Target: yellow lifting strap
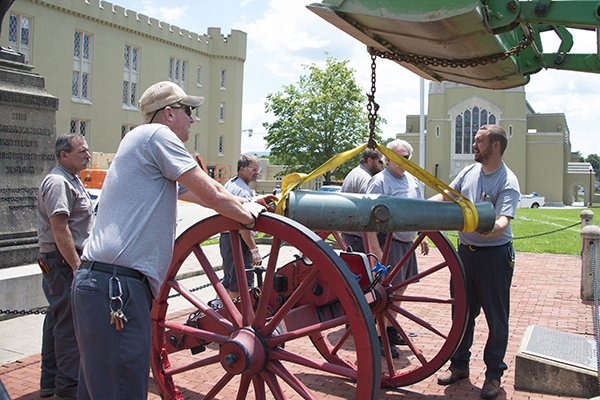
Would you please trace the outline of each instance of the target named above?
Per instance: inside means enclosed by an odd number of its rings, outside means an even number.
[[[456,202],[461,208],[464,219],[463,232],[474,232],[478,224],[478,212],[472,202],[440,180],[390,149],[378,143],[376,148],[389,159],[451,201]],[[282,181],[282,187],[280,195],[280,200],[277,205],[275,212],[281,215],[285,214],[286,202],[287,194],[298,187],[305,182],[309,181],[333,169],[349,160],[360,153],[369,145],[366,143],[354,149],[344,152],[333,157],[309,174],[295,173],[285,176]],[[452,193],[456,198],[452,197],[448,192]]]

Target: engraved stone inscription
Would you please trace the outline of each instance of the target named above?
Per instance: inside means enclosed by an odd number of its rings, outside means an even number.
[[[555,361],[595,371],[597,370],[596,357],[596,344],[594,340],[588,338],[544,328],[538,326],[534,326],[522,352]]]

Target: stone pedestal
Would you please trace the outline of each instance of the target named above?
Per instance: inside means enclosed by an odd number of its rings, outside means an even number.
[[[588,398],[599,395],[596,343],[594,339],[561,332],[537,326],[528,326],[516,355],[515,366],[515,388],[539,392],[576,397]]]
[[[33,67],[23,63],[21,59],[3,49],[0,53],[0,173],[2,177],[0,187],[0,217],[3,221],[0,225],[0,268],[5,268],[34,263],[38,253],[37,236],[37,191],[42,180],[56,164],[54,152],[56,137],[56,112],[58,108],[58,99],[46,92],[44,78],[32,72]]]

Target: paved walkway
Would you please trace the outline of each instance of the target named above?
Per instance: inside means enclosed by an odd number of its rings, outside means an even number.
[[[506,360],[509,368],[504,377],[502,390],[499,399],[569,399],[564,397],[518,390],[514,389],[515,356],[525,330],[529,324],[593,338],[593,303],[580,300],[581,259],[576,256],[541,254],[518,253],[512,291],[509,345]],[[483,348],[487,334],[485,320],[480,315],[476,332],[471,371],[471,378],[446,387],[437,385],[435,375],[416,384],[394,390],[382,390],[380,399],[477,399],[484,379]],[[39,399],[38,386],[40,366],[40,354],[35,354],[0,367],[0,378],[12,399],[26,400]],[[296,374],[323,399],[352,399],[353,388],[350,382],[339,379],[328,380],[310,371],[300,369]],[[202,376],[189,371],[178,384],[186,399],[201,399],[223,374],[215,370],[214,376],[204,370]],[[311,350],[307,344],[299,341],[286,342],[286,350],[299,355]],[[149,399],[160,399],[151,377]],[[437,261],[434,254],[419,260],[422,266]],[[235,399],[234,395],[227,391],[219,393],[218,399]],[[422,335],[418,339],[424,341],[426,337]],[[321,385],[321,389],[315,389],[316,385]]]

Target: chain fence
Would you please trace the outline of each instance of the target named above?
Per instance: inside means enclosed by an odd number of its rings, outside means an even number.
[[[43,309],[19,310],[4,309],[0,309],[0,315],[6,314],[9,315],[32,315],[47,314],[47,309]],[[573,224],[547,232],[531,235],[519,237],[514,237],[513,240],[532,238],[546,235],[554,233],[568,229],[576,226],[581,224],[581,221]],[[191,293],[205,289],[212,286],[210,282],[203,285],[194,288],[190,290]],[[178,293],[168,296],[169,299],[182,296]],[[446,232],[446,235],[451,236],[458,237],[458,235]],[[594,287],[595,294],[597,293]]]
[[[513,237],[513,240],[525,239],[537,237],[546,235],[558,232],[575,227],[576,226],[581,225],[581,222],[576,222],[576,223],[560,228],[550,231],[542,233],[524,236],[518,237]],[[459,237],[457,236],[459,235],[446,232],[444,233],[448,236]]]

